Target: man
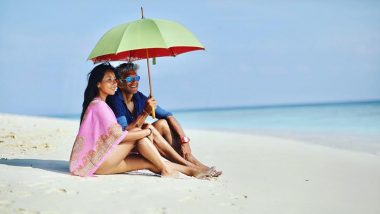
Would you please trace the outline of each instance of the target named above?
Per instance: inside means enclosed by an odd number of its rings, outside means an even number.
[[[128,63],[123,63],[116,68],[119,74],[118,89],[115,95],[107,97],[107,102],[115,114],[118,122],[124,129],[129,130],[135,128],[144,128],[147,126],[152,129],[154,142],[159,151],[165,158],[183,165],[200,167],[206,169],[211,169],[197,160],[191,152],[190,144],[190,138],[185,133],[181,126],[172,114],[158,106],[156,100],[152,97],[147,97],[142,93],[138,91],[140,76],[137,75],[138,65],[130,62]],[[152,125],[145,123],[146,118],[151,114],[153,109],[155,109],[155,115],[158,120],[153,123]],[[215,170],[213,175],[218,176],[222,173]]]

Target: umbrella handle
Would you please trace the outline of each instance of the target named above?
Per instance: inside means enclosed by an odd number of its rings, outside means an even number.
[[[152,89],[151,78],[150,71],[149,58],[148,49],[146,49],[147,59],[146,57],[147,61],[148,75],[149,82],[150,96],[150,97],[154,96],[152,94]],[[153,108],[152,111],[152,117],[153,119],[157,118],[155,116],[155,108]]]
[[[152,111],[152,118],[155,119],[156,118],[155,115],[155,108],[153,106]]]
[[[157,108],[153,107],[152,106],[152,111],[151,115],[153,119],[157,118],[155,116],[155,109]],[[150,93],[149,98],[152,97],[152,93],[151,95]]]

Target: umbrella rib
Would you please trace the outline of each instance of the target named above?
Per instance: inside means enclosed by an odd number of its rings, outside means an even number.
[[[121,39],[125,37],[124,36],[126,32],[126,27],[127,29],[129,25],[128,23],[123,31],[122,37],[121,38],[117,47],[117,50],[115,54],[117,55],[119,52],[120,45],[123,39]]]
[[[172,56],[176,56],[176,55],[173,51],[171,47],[170,48],[164,39],[163,40],[165,44],[167,50],[168,48],[172,54]],[[153,22],[160,33],[162,36],[162,33],[160,29],[157,25],[156,22]]]
[[[162,34],[162,33],[160,29],[157,25],[156,22],[153,21],[153,23],[156,27],[160,33],[161,36]],[[163,38],[162,36],[162,40],[163,40],[165,44],[165,48],[167,48],[167,49],[171,47],[168,47],[168,45],[164,39]]]
[[[174,57],[176,56],[176,55],[172,49],[173,48],[169,48],[169,49]]]

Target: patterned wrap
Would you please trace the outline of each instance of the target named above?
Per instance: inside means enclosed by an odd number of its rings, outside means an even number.
[[[121,127],[117,122],[115,115],[108,105],[103,101],[96,97],[89,105],[85,113],[72,149],[69,163],[70,165],[70,172],[72,175],[76,175],[84,177],[87,176],[92,176],[112,150],[117,145],[124,139],[127,134],[127,131],[122,131]]]

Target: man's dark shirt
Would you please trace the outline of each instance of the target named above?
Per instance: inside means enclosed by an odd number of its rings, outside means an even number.
[[[138,91],[137,93],[133,95],[132,100],[134,104],[134,112],[130,112],[125,103],[124,100],[122,93],[118,89],[115,94],[116,95],[108,96],[106,101],[113,111],[117,119],[117,122],[122,126],[123,130],[124,130],[126,126],[136,120],[137,116],[141,114],[143,111],[145,107],[146,101],[148,98],[142,93]],[[159,106],[157,106],[155,110],[155,112],[156,118],[160,119],[164,119],[173,114],[163,109]]]

